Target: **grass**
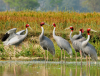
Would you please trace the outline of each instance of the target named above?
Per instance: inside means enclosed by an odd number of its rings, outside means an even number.
[[[67,27],[71,26],[75,27],[74,28],[73,36],[74,34],[78,34],[79,29],[83,28],[85,31],[83,35],[86,39],[87,37],[87,31],[86,33],[87,28],[91,28],[97,31],[96,33],[92,32],[90,32],[91,38],[89,42],[93,45],[94,45],[97,51],[97,54],[100,55],[100,50],[99,46],[100,42],[100,20],[100,13],[95,12],[91,13],[84,13],[70,12],[68,11],[64,12],[58,11],[60,12],[50,12],[52,11],[46,12],[26,11],[14,12],[16,11],[10,12],[12,11],[7,11],[3,12],[0,12],[0,38],[1,40],[3,36],[6,32],[7,31],[12,28],[17,28],[17,32],[18,31],[25,29],[25,26],[27,23],[30,24],[30,25],[33,30],[30,30],[29,28],[29,32],[27,37],[23,42],[23,43],[27,43],[23,45],[22,43],[21,47],[23,47],[19,49],[22,51],[16,53],[16,57],[22,56],[35,57],[43,57],[43,53],[44,53],[40,46],[36,47],[33,46],[39,45],[39,39],[38,39],[41,32],[40,24],[42,21],[50,25],[53,25],[51,24],[56,23],[56,35],[58,35],[66,39],[71,44],[69,37],[70,31],[70,30],[65,31],[64,29]],[[44,34],[52,40],[55,46],[56,53],[55,57],[59,59],[60,59],[60,49],[57,45],[55,41],[52,36],[53,26],[49,26],[45,25],[43,26],[45,31],[45,33]],[[5,51],[3,44],[2,46],[2,42],[0,39],[0,50],[1,52],[3,48],[3,53],[7,56],[9,56],[7,52],[8,51]],[[73,51],[73,57],[75,57],[75,52],[73,48],[72,47]],[[49,58],[52,59],[53,57],[49,52]],[[12,55],[13,57],[13,52],[11,48]],[[66,52],[66,56],[69,57],[69,56]],[[27,45],[28,43],[28,47]],[[78,55],[79,57],[79,54]]]

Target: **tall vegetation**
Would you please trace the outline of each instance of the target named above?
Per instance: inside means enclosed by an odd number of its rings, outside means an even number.
[[[34,10],[34,9],[38,11],[40,10],[41,11],[67,11],[67,10],[79,12],[92,12],[97,11],[95,12],[100,12],[100,7],[99,9],[100,5],[100,0],[0,0],[0,11],[10,10],[13,11],[19,11],[28,9],[29,10]]]
[[[36,46],[39,46],[39,40],[38,38],[41,32],[40,23],[41,22],[43,21],[48,24],[51,25],[54,23],[56,23],[56,35],[59,35],[64,38],[70,42],[69,36],[70,32],[70,30],[65,31],[64,29],[67,27],[71,26],[75,27],[74,28],[73,36],[74,34],[78,34],[79,29],[83,28],[85,31],[85,33],[82,35],[87,38],[87,33],[86,33],[87,28],[91,28],[99,32],[95,33],[91,32],[91,34],[90,32],[91,38],[89,42],[93,45],[94,45],[97,50],[97,53],[100,54],[100,50],[99,46],[100,42],[100,19],[99,21],[100,17],[100,13],[92,12],[94,13],[79,13],[71,11],[69,12],[70,11],[60,12],[62,11],[56,12],[50,12],[52,11],[46,12],[41,12],[31,11],[27,11],[13,12],[7,11],[5,12],[0,12],[0,40],[5,33],[7,31],[12,28],[17,28],[17,32],[18,31],[25,29],[25,26],[28,22],[32,28],[33,30],[31,31],[30,29],[28,35],[24,42],[26,42],[27,43],[22,46],[20,47],[22,47],[21,52],[17,52],[16,54],[18,54],[15,56],[19,57],[17,56],[34,56],[43,57],[43,52],[41,48]],[[57,45],[55,41],[53,40],[52,35],[53,27],[51,26],[47,26],[45,25],[43,26],[45,30],[45,35],[51,39],[54,43],[56,51],[56,55],[54,55],[58,58],[60,58],[60,49]],[[3,48],[0,48],[2,54],[0,55],[6,56],[10,56],[7,53],[8,51],[5,50],[6,53],[3,53],[4,51],[2,53]],[[2,44],[1,39],[0,42],[0,46],[3,47]],[[52,57],[51,53],[50,55],[49,53],[50,57]],[[74,54],[73,54],[74,56],[75,52],[73,49]],[[5,55],[6,54],[8,55]]]
[[[99,9],[100,5],[100,0],[84,0],[83,2],[82,0],[83,7],[85,7],[89,9],[91,11],[93,11],[100,12],[100,7]]]
[[[16,11],[29,9],[32,10],[38,7],[39,5],[38,1],[36,0],[12,0],[14,1],[10,0],[4,0],[10,7],[11,9],[16,10]]]
[[[4,0],[0,0],[0,11],[5,11],[6,9],[6,4],[2,1]]]

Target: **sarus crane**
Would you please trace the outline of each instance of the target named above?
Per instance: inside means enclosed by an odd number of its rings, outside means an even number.
[[[62,60],[62,48],[64,51],[64,57],[66,62],[65,49],[66,51],[70,56],[71,59],[73,53],[72,52],[71,46],[70,45],[68,41],[63,38],[59,36],[56,36],[55,33],[56,25],[57,24],[53,23],[54,28],[53,33],[53,37],[57,43],[58,47],[59,46],[61,50],[61,62]]]
[[[48,60],[48,50],[54,57],[55,53],[55,50],[53,42],[48,38],[49,37],[44,36],[44,32],[43,25],[45,25],[44,21],[43,23],[42,21],[40,24],[42,31],[39,37],[40,42],[40,46],[44,49],[44,53],[45,61],[46,62],[45,50],[47,50],[47,62]]]
[[[16,33],[16,28],[14,28],[8,31],[7,32],[2,39],[4,45],[10,46],[11,45],[15,45],[17,47],[21,42],[22,44],[22,42],[26,37],[28,35],[28,31],[27,27],[30,27],[29,24],[26,24],[26,32],[27,33],[23,34],[25,31],[25,30],[20,31]],[[15,49],[14,51],[14,57],[15,55]]]

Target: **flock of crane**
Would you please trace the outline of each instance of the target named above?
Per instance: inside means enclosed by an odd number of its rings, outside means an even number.
[[[79,34],[78,35],[74,35],[72,38],[71,36],[73,32],[74,29],[71,25],[70,27],[65,29],[65,30],[67,29],[71,29],[70,38],[72,45],[76,53],[76,63],[77,61],[77,52],[80,52],[81,58],[81,62],[82,60],[82,56],[86,57],[87,60],[87,56],[89,56],[89,60],[90,62],[90,57],[95,61],[97,61],[97,53],[95,47],[89,43],[90,36],[89,32],[92,31],[96,32],[96,31],[89,28],[87,30],[88,37],[87,39],[82,36],[83,30],[84,29],[80,29],[79,32]],[[16,33],[16,28],[11,29],[8,31],[6,33],[2,39],[4,45],[9,45],[7,46],[13,45],[17,46],[25,39],[28,34],[28,30],[27,28],[30,27],[29,24],[26,24],[26,33],[24,35],[25,30],[20,31]],[[54,56],[55,54],[55,49],[53,43],[50,39],[45,36],[44,37],[44,32],[43,25],[46,25],[46,23],[42,22],[40,24],[42,31],[42,32],[39,37],[41,47],[45,50],[46,50],[47,50],[47,62],[48,60],[48,51]],[[56,25],[57,24],[53,23],[54,28],[53,33],[53,37],[57,43],[58,47],[59,46],[61,50],[61,62],[62,60],[62,48],[64,51],[64,56],[66,59],[65,55],[65,51],[70,55],[70,59],[72,57],[73,53],[72,54],[72,49],[68,41],[63,38],[59,36],[56,36],[55,33]],[[45,51],[44,52],[45,62],[46,60]]]

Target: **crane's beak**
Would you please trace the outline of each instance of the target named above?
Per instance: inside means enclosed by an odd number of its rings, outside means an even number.
[[[29,27],[31,30],[33,29],[29,26]]]
[[[45,25],[51,26],[49,24],[45,23]]]
[[[91,31],[96,32],[98,32],[92,29],[91,30]]]
[[[65,29],[65,30],[70,29],[70,27],[66,28]]]

